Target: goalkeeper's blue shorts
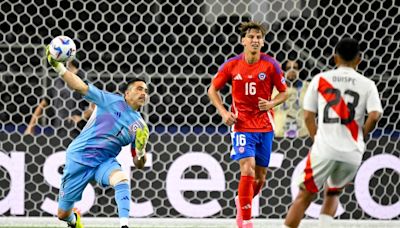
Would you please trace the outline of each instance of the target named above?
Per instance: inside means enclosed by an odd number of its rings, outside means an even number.
[[[272,149],[272,144],[274,136],[274,132],[272,131],[270,132],[235,132],[231,133],[232,141],[233,146],[231,152],[231,158],[234,160],[239,160],[243,158],[250,157],[255,157],[255,161],[257,166],[268,167],[270,160],[271,153]]]
[[[94,167],[86,166],[71,160],[67,157],[59,193],[59,208],[65,211],[67,211],[72,208],[74,203],[78,201],[82,198],[83,191],[89,182],[95,180],[99,185],[104,186],[110,186],[109,177],[112,172],[116,170],[121,170],[121,166],[115,158],[111,158],[107,160],[98,166]]]

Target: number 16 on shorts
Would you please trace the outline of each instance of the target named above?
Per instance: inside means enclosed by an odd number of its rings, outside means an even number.
[[[233,158],[235,155],[242,154],[245,152],[246,140],[246,135],[242,133],[237,132],[233,132],[231,133],[232,143],[232,147],[233,145],[231,152],[231,157]],[[234,159],[236,160],[235,157]]]
[[[234,137],[234,145],[237,147],[244,147],[246,144],[246,135],[238,133],[233,133]]]

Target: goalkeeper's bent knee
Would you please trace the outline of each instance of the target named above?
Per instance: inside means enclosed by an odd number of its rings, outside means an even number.
[[[126,182],[128,182],[128,179],[124,173],[120,170],[117,171],[111,174],[110,179],[110,185],[114,187],[115,186],[119,183]]]

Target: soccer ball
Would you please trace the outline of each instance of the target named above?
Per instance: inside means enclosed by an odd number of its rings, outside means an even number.
[[[52,58],[56,61],[60,62],[64,62],[69,61],[74,59],[76,52],[76,46],[73,40],[70,38],[66,36],[56,36],[51,42],[49,46],[49,53]]]

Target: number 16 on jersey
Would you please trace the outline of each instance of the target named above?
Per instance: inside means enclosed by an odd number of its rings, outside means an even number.
[[[246,82],[245,85],[245,95],[255,95],[256,93],[256,82]]]

